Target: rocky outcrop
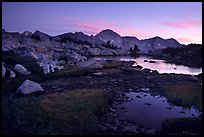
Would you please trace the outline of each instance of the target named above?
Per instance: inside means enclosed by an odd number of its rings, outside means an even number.
[[[27,37],[27,36],[31,36],[32,34],[32,32],[28,31],[23,32],[21,35]]]
[[[44,74],[46,74],[51,72],[55,72],[56,68],[58,70],[64,69],[63,63],[64,65],[63,61],[56,61],[45,59],[43,60],[40,62],[39,63],[39,64],[43,69]]]
[[[107,30],[104,30],[97,34],[95,37],[105,42],[110,41],[110,43],[118,47],[118,48],[122,48],[123,46],[123,40],[121,36],[115,32],[109,29],[105,29]]]
[[[20,64],[16,64],[14,68],[15,71],[21,74],[27,76],[25,75],[30,75],[32,73],[25,68],[25,67]]]
[[[37,83],[29,80],[25,80],[22,84],[18,89],[16,92],[19,93],[24,94],[24,95],[36,92],[43,91],[43,88]]]
[[[3,79],[6,73],[6,67],[5,69],[4,65],[2,61],[2,79]]]

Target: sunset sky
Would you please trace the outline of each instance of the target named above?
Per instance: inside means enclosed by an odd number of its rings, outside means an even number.
[[[111,29],[122,36],[134,36],[140,39],[145,39],[157,36],[159,36],[165,39],[170,38],[174,38],[183,44],[196,43],[202,44],[202,3],[200,2],[155,2],[57,2],[26,2],[2,2],[2,29],[13,32],[16,31],[21,33],[25,31],[25,30],[33,32],[39,30],[52,36],[69,32],[81,31],[89,35],[94,35],[105,29]]]

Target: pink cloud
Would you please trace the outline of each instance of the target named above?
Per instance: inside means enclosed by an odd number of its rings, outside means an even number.
[[[115,25],[115,23],[107,21],[87,21],[73,17],[69,16],[62,16],[59,18],[65,22],[65,23],[80,29],[81,30],[86,31],[84,32],[88,32],[92,34],[95,34],[99,32],[104,29],[109,28]]]
[[[202,24],[202,22],[197,20],[188,20],[188,21],[174,22],[163,22],[163,24],[170,27],[181,28],[194,27],[203,25]]]
[[[180,37],[174,38],[180,42],[181,43],[188,43],[192,42],[192,39],[188,38]]]
[[[99,27],[94,27],[97,26],[92,24],[90,25],[91,24],[81,23],[76,23],[75,25],[78,27],[82,28],[86,30],[88,30],[95,33],[96,32],[98,32],[102,29]]]

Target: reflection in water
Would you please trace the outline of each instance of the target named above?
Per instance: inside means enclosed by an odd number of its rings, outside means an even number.
[[[93,59],[100,60],[110,60],[112,59],[124,61],[132,61],[136,62],[132,65],[134,66],[139,65],[143,67],[144,68],[148,68],[152,70],[156,70],[160,73],[168,73],[183,74],[198,75],[196,74],[202,73],[202,67],[200,68],[193,68],[182,65],[177,65],[169,63],[165,63],[164,60],[155,59],[151,59],[151,58],[145,56],[141,56],[136,58],[130,57],[124,56],[126,57],[101,57],[95,58]],[[151,60],[156,62],[154,63],[144,62],[144,60]]]
[[[119,108],[125,108],[126,110],[125,112],[121,111],[118,113],[121,115],[119,116],[128,120],[134,121],[138,124],[146,125],[150,127],[151,128],[160,128],[160,124],[165,120],[174,118],[189,117],[196,117],[200,115],[202,113],[196,109],[192,107],[189,109],[185,109],[181,107],[175,106],[172,105],[168,103],[166,98],[162,96],[152,96],[148,93],[141,92],[135,93],[136,92],[131,92],[126,94],[127,97],[129,97],[130,102],[125,102],[120,105],[119,104]]]

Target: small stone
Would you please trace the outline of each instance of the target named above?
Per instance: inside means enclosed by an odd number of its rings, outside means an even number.
[[[186,113],[183,111],[178,112],[184,114]]]
[[[100,76],[104,75],[103,74],[102,72],[96,72],[98,73],[93,73],[93,75]]]
[[[157,63],[155,61],[151,60],[150,59],[149,63]]]
[[[63,88],[58,88],[53,91],[55,92],[63,91]]]
[[[144,105],[148,105],[148,106],[152,104],[148,103],[144,103]]]
[[[9,78],[14,78],[16,76],[15,71],[14,73],[11,69]]]

